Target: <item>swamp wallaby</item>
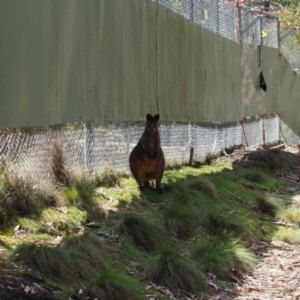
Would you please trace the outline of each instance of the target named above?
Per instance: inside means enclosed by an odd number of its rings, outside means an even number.
[[[151,180],[155,179],[156,183],[155,187],[158,192],[162,193],[161,180],[164,172],[165,164],[164,155],[160,145],[160,138],[158,130],[158,126],[159,114],[152,117],[149,113],[145,116],[147,120],[144,132],[141,138],[130,154],[129,161],[130,168],[133,175],[138,184],[140,190],[142,190],[144,186],[151,186]]]

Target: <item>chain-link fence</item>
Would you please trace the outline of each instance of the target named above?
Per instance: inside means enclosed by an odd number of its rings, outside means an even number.
[[[299,29],[293,28],[287,28],[281,27],[280,29],[281,43],[281,51],[289,62],[297,74],[300,74],[300,47],[299,45],[295,43],[296,35],[298,34],[299,36]]]
[[[112,123],[88,122],[89,123],[63,125],[52,128],[38,128],[18,129],[1,131],[0,138],[0,156],[8,165],[12,171],[28,178],[41,185],[51,186],[55,180],[52,170],[53,152],[58,146],[62,151],[65,164],[72,169],[87,171],[90,175],[101,171],[106,167],[129,170],[128,159],[131,151],[141,137],[145,126],[144,122],[116,122]],[[161,143],[168,166],[189,164],[191,148],[194,149],[194,161],[204,161],[207,156],[219,154],[226,149],[239,145],[250,147],[256,147],[265,143],[277,142],[279,138],[279,118],[275,115],[247,119],[242,122],[224,123],[192,123],[162,122],[160,126]]]
[[[278,21],[277,17],[266,13],[254,11],[248,8],[242,6],[238,6],[228,1],[222,0],[152,0],[181,15],[187,19],[200,25],[208,30],[227,38],[236,42],[248,43],[256,45],[263,45],[274,48],[278,48],[279,43],[278,26]]]

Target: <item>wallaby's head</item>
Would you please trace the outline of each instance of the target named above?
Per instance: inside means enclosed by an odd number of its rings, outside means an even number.
[[[155,132],[157,130],[158,126],[159,114],[157,114],[154,116],[153,116],[149,114],[147,114],[146,117],[147,120],[146,125],[146,130],[150,132]]]

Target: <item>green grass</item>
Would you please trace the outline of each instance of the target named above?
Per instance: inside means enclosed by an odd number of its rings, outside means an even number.
[[[262,195],[257,195],[254,199],[254,204],[253,209],[254,209],[264,214],[271,216],[271,217],[275,217],[277,213],[280,209],[282,209],[281,205],[279,201],[275,201]]]
[[[99,299],[112,300],[135,300],[142,299],[141,294],[141,284],[135,279],[129,276],[118,270],[112,270],[103,269],[99,273],[94,283],[90,286],[92,293],[94,297],[98,297]]]
[[[276,195],[276,190],[284,188],[284,184],[267,171],[262,169],[246,169],[226,164],[211,162],[209,166],[202,164],[195,168],[189,167],[166,171],[163,178],[164,194],[159,194],[149,188],[142,192],[137,190],[135,181],[109,168],[102,174],[90,180],[79,172],[80,176],[68,175],[66,183],[59,182],[53,191],[45,193],[36,189],[26,180],[14,177],[4,172],[0,174],[0,242],[3,263],[9,268],[8,253],[16,265],[25,266],[44,278],[47,283],[56,289],[63,291],[64,299],[72,298],[82,285],[91,291],[88,297],[102,299],[142,299],[149,289],[151,282],[175,292],[179,290],[198,295],[209,292],[204,277],[205,273],[211,273],[217,276],[219,284],[223,286],[230,286],[231,272],[234,268],[237,274],[251,272],[257,261],[249,246],[258,241],[271,241],[273,237],[285,242],[300,244],[300,235],[298,231],[300,216],[299,210],[289,195]],[[275,220],[294,224],[292,228],[279,227]],[[157,299],[164,299],[164,295],[159,291],[152,288],[149,294],[154,293]],[[15,228],[20,229],[15,235]],[[60,163],[64,165],[62,156]]]
[[[191,180],[189,184],[190,187],[198,191],[200,191],[207,195],[208,196],[214,199],[218,198],[218,195],[215,187],[213,183],[208,180],[200,178],[196,178],[192,180]]]
[[[120,221],[117,228],[120,233],[129,235],[134,241],[137,246],[142,248],[150,252],[158,249],[161,244],[166,241],[166,235],[163,231],[158,225],[154,223],[150,223],[146,218],[141,215],[133,214],[125,214]]]
[[[194,259],[196,259],[200,266],[203,271],[210,272],[216,275],[222,279],[229,279],[233,269],[237,272],[248,272],[252,270],[257,262],[257,258],[256,258],[254,253],[246,247],[244,243],[237,239],[233,240],[223,241],[219,239],[211,240],[204,238],[198,240],[197,244],[193,245],[193,248],[191,252]]]
[[[176,252],[171,250],[163,250],[154,256],[147,265],[145,271],[145,275],[147,279],[155,283],[168,287],[172,291],[182,290],[193,293],[200,292],[205,292],[207,288],[205,280],[202,274],[194,263],[186,258],[183,257]]]
[[[65,237],[62,241],[61,245],[63,249],[67,250],[73,262],[74,267],[78,277],[86,280],[87,281],[92,281],[96,278],[98,270],[104,267],[107,263],[105,257],[105,248],[102,241],[98,237],[87,234],[82,235],[74,235]]]
[[[37,271],[42,275],[47,277],[56,278],[63,281],[68,282],[72,282],[74,275],[74,270],[72,262],[69,256],[66,251],[59,247],[52,247],[47,245],[29,244],[22,244],[16,248],[11,258],[15,263],[21,262],[27,266],[28,268],[32,268]]]
[[[191,206],[186,206],[173,204],[168,208],[162,210],[162,221],[165,226],[167,230],[175,236],[181,239],[185,239],[191,237],[197,228],[198,227],[197,216],[195,212]]]

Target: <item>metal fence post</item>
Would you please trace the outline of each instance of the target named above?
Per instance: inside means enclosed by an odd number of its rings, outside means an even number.
[[[84,123],[84,164],[87,169],[89,169],[91,166],[92,155],[91,157],[92,150],[92,145],[93,129],[90,121],[88,121]]]

